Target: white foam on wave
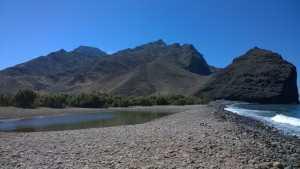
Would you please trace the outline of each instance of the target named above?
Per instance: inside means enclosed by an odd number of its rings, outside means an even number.
[[[300,139],[300,118],[292,117],[281,114],[278,114],[278,112],[262,110],[257,110],[240,108],[234,105],[228,105],[223,109],[239,115],[248,117],[264,122],[264,123],[273,127],[277,128],[287,134],[295,135],[299,137]],[[272,116],[264,116],[267,115],[271,115],[272,113]]]
[[[224,108],[224,110],[229,111],[233,113],[234,113],[245,116],[259,116],[259,114],[264,113],[270,113],[271,111],[260,110],[248,109],[240,108],[233,106],[228,106]]]
[[[287,116],[280,114],[277,115],[271,118],[272,120],[273,121],[278,123],[282,123],[291,125],[295,126],[300,127],[300,119],[292,117]]]
[[[250,109],[238,108],[234,106],[227,106],[224,110],[237,114],[241,116],[249,117],[251,118],[265,122],[269,122],[272,120],[268,117],[266,117],[259,114],[263,112],[266,113],[270,113],[270,111],[251,110]]]
[[[241,114],[238,108],[235,108],[227,106],[227,107],[224,108],[224,110],[234,113],[239,114]]]

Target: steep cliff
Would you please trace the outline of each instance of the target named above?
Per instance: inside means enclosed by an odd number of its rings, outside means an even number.
[[[233,63],[224,69],[216,73],[204,86],[198,93],[197,95],[201,95],[213,99],[224,99],[263,103],[298,103],[297,74],[296,67],[282,58],[280,55],[271,51],[260,49],[256,47],[250,50],[244,55],[234,59]]]

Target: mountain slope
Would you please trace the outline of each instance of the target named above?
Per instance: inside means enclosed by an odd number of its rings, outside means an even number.
[[[97,77],[96,72],[106,72],[107,75],[98,76],[98,83],[94,83],[90,88],[96,90],[104,90],[102,91],[120,95],[132,95],[137,96],[155,94],[182,94],[189,95],[194,93],[198,88],[197,83],[199,84],[207,79],[206,75],[210,74],[210,69],[203,57],[199,54],[197,50],[190,45],[181,45],[177,44],[167,45],[162,41],[160,40],[133,49],[129,49],[118,52],[107,58],[98,62],[95,67],[91,70]],[[186,89],[191,90],[190,92],[185,92]],[[98,87],[100,83],[102,87]]]
[[[99,91],[121,95],[133,95],[170,94],[181,94],[190,95],[199,90],[199,85],[207,80],[207,75],[211,74],[211,68],[199,52],[191,45],[184,45],[176,44],[168,45],[160,40],[130,49],[123,50],[110,55],[96,48],[82,46],[70,52],[60,50],[19,65],[4,70],[0,72],[0,93],[14,93],[21,89],[30,89],[41,92],[62,92],[71,93]]]

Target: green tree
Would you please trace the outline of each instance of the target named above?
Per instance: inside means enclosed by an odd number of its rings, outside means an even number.
[[[168,105],[169,104],[167,98],[162,96],[158,96],[160,97],[157,97],[156,104],[159,105]]]
[[[114,97],[113,99],[112,106],[115,107],[126,107],[130,106],[130,99],[125,97]]]
[[[153,101],[153,97],[152,99],[149,97],[137,97],[135,100],[135,105],[144,106],[150,106],[154,104]]]
[[[47,95],[39,96],[39,101],[38,105],[41,106],[45,107],[58,108],[62,108],[66,107],[67,103],[67,100],[68,96],[67,95],[59,94],[54,94],[52,95]]]
[[[105,101],[101,96],[97,96],[96,94],[81,94],[77,96],[73,96],[69,98],[68,97],[67,103],[71,106],[75,107],[90,108],[101,108],[105,106]]]
[[[13,101],[12,97],[7,95],[1,94],[0,97],[0,106],[13,106]]]
[[[14,98],[16,106],[18,107],[27,108],[33,108],[34,106],[34,102],[37,96],[37,95],[34,91],[30,90],[20,90],[15,96]]]

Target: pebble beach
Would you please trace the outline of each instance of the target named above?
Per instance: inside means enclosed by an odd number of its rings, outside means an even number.
[[[266,126],[260,122],[244,117],[239,116],[223,110],[222,103],[213,103],[208,105],[180,106],[161,106],[130,108],[120,108],[116,110],[159,111],[172,112],[173,114],[142,124],[101,128],[94,128],[78,130],[55,131],[24,133],[4,132],[0,132],[0,169],[10,169],[14,168],[23,169],[71,169],[75,168],[82,169],[174,169],[263,169],[287,169],[300,168],[300,139],[292,136],[286,136],[273,128]]]

